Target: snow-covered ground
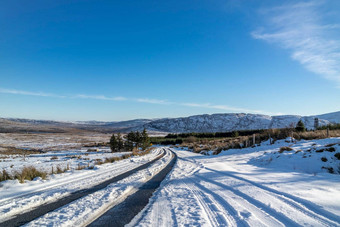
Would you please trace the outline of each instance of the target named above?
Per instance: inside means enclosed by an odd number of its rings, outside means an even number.
[[[122,173],[126,172],[152,160],[162,153],[162,149],[155,149],[149,154],[142,156],[138,156],[112,163],[104,164],[91,169],[87,169],[70,171],[60,174],[50,175],[46,181],[38,178],[33,181],[26,182],[25,184],[20,184],[18,180],[8,180],[1,183],[0,192],[0,220],[10,219],[12,216],[23,212],[47,202],[52,202],[65,196],[69,195],[73,192],[96,185]]]
[[[130,154],[131,152],[112,153],[109,147],[91,147],[89,152],[89,148],[85,148],[70,150],[50,151],[45,153],[37,154],[30,154],[25,156],[16,154],[12,155],[6,154],[0,154],[0,169],[5,170],[10,174],[13,175],[16,171],[20,171],[23,167],[33,166],[38,169],[46,172],[51,175],[53,169],[55,173],[57,168],[58,167],[65,170],[68,166],[70,170],[76,170],[79,166],[88,167],[88,166],[93,167],[97,161],[105,161],[105,158],[119,157],[125,154]]]
[[[88,224],[101,215],[111,207],[125,199],[129,195],[136,191],[140,186],[163,168],[170,161],[172,156],[171,152],[167,151],[163,157],[149,167],[134,174],[122,180],[112,184],[105,188],[75,201],[61,208],[47,214],[27,224],[26,226],[80,226]],[[162,149],[157,149],[157,155]]]
[[[63,150],[78,149],[85,145],[108,142],[110,138],[111,134],[97,133],[98,134],[90,133],[82,133],[84,134],[76,133],[27,133],[29,134],[21,133],[0,133],[0,148],[11,147],[21,148],[26,149],[38,149],[44,151],[58,151]]]
[[[208,156],[177,150],[178,160],[173,170],[162,184],[160,188],[154,195],[149,204],[140,215],[134,219],[130,226],[268,226],[340,226],[340,174],[329,174],[322,166],[339,168],[340,161],[334,157],[335,153],[340,152],[339,144],[331,145],[335,143],[340,143],[340,138],[309,141],[300,141],[295,144],[281,141],[272,145],[265,143],[258,147],[224,151],[216,156]],[[294,150],[278,152],[281,146],[289,146]],[[320,149],[334,147],[335,151],[326,151],[320,152]],[[325,162],[321,161],[322,156],[329,160]]]
[[[289,140],[276,141],[274,145],[266,142],[256,147],[223,151],[218,155],[203,155],[177,149],[172,149],[178,156],[177,163],[150,200],[150,202],[144,209],[129,225],[134,226],[315,226],[340,226],[340,160],[336,154],[340,153],[340,137],[320,140],[300,141],[293,143]],[[17,214],[47,202],[54,201],[77,190],[89,187],[105,180],[134,168],[155,158],[164,150],[160,147],[149,154],[141,157],[137,157],[99,166],[91,170],[71,171],[51,177],[45,181],[40,179],[20,185],[17,181],[7,181],[0,189],[0,220],[5,220]],[[168,163],[171,158],[171,153],[167,152],[165,156],[147,168],[105,188],[88,195],[41,217],[26,225],[30,226],[82,226],[90,222],[111,207],[123,200]]]

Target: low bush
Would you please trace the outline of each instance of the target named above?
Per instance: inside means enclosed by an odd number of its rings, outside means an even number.
[[[58,165],[56,169],[56,173],[58,174],[63,173],[67,171],[67,168],[63,169]]]
[[[332,146],[337,145],[337,143],[333,143],[325,145],[325,147],[334,147]]]
[[[101,165],[105,163],[101,160],[103,159],[96,159],[94,164],[97,165]]]
[[[324,162],[327,162],[329,160],[325,157],[323,157],[320,159]]]
[[[336,149],[333,147],[329,147],[325,149],[326,151],[331,152],[335,152]]]
[[[1,173],[0,171],[0,181],[3,181],[12,179],[12,178],[9,174],[4,168]]]
[[[111,157],[109,158],[105,158],[104,163],[111,163],[124,159],[121,157]]]
[[[77,170],[82,170],[86,168],[86,166],[79,164],[78,165],[76,169]]]
[[[37,177],[41,177],[42,179],[46,179],[47,173],[48,172],[42,171],[37,170],[34,166],[27,166],[29,167],[24,167],[21,171],[17,171],[15,174],[15,178],[19,180],[20,183],[24,183],[25,180],[29,180],[30,181]]]
[[[317,153],[321,153],[324,152],[325,149],[320,149],[316,150]]]
[[[331,167],[322,167],[322,169],[327,169],[329,173],[333,174],[334,173],[334,169]]]
[[[294,150],[290,147],[284,146],[285,147],[281,147],[279,151],[279,153],[283,153],[285,151],[290,151]]]
[[[339,161],[340,159],[340,153],[339,152],[334,155]]]

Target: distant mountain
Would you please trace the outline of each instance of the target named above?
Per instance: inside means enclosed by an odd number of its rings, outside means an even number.
[[[142,126],[151,131],[169,132],[173,133],[196,132],[219,132],[241,130],[263,129],[276,128],[284,128],[293,125],[295,126],[297,122],[301,119],[309,130],[314,128],[314,116],[308,116],[308,117],[293,115],[272,116],[266,115],[237,113],[235,114],[223,114],[201,115],[186,117],[182,118],[164,119],[153,121]],[[330,121],[319,118],[319,126],[330,124]],[[142,130],[139,126],[138,130]]]
[[[326,120],[332,123],[340,123],[340,111],[338,112],[329,113],[316,116],[318,117],[318,118]]]
[[[110,128],[128,128],[135,127],[149,123],[153,121],[154,120],[146,119],[137,119],[133,120],[123,121],[112,122],[94,121],[76,121],[75,123],[79,125],[96,126],[100,126]]]
[[[337,112],[313,116],[284,115],[278,116],[273,116],[257,114],[234,113],[220,114],[208,114],[177,118],[149,119],[138,119],[126,121],[111,122],[95,121],[87,121],[67,122],[39,120],[4,118],[0,118],[0,132],[68,132],[74,130],[86,131],[105,132],[109,133],[116,132],[128,132],[134,130],[142,131],[145,127],[148,131],[157,132],[173,133],[196,132],[221,132],[239,130],[264,129],[275,128],[284,128],[295,124],[301,119],[308,129],[314,129],[314,119],[318,117],[320,126],[332,123],[340,123],[340,111]]]

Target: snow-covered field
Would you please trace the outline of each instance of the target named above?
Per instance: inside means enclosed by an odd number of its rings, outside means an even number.
[[[150,202],[144,209],[129,225],[134,226],[316,226],[340,226],[340,156],[340,138],[331,138],[319,140],[291,142],[291,139],[278,141],[271,145],[268,141],[256,147],[223,151],[218,155],[203,155],[177,149],[172,149],[178,156],[177,163],[150,200]],[[98,166],[91,170],[69,171],[65,173],[52,176],[45,180],[37,179],[31,182],[21,184],[16,181],[6,181],[0,189],[0,220],[5,220],[47,202],[54,201],[75,191],[92,186],[143,164],[157,157],[164,150],[160,147],[153,150],[150,154]],[[97,191],[43,216],[26,225],[30,226],[81,226],[89,223],[109,208],[120,202],[161,169],[170,161],[171,155],[168,148],[166,155],[147,168],[132,175],[101,190]]]
[[[79,149],[84,145],[88,145],[90,144],[108,142],[110,138],[111,134],[107,134],[99,133],[96,134],[92,133],[75,134],[71,133],[30,133],[26,134],[22,133],[0,133],[0,147],[12,147],[28,149],[38,149],[44,151],[49,151],[53,150],[55,151],[75,149]]]
[[[87,169],[76,171],[70,171],[60,174],[52,175],[46,180],[39,179],[21,184],[16,180],[10,180],[2,183],[0,190],[0,220],[4,221],[16,215],[45,203],[54,201],[71,194],[73,192],[93,186],[105,181],[106,180],[135,168],[155,158],[161,154],[161,149],[155,149],[150,154],[134,157],[117,162],[105,164],[97,166],[93,169]],[[130,188],[127,187],[138,183],[138,180],[146,178],[150,172],[157,170],[156,166],[162,166],[164,161],[160,161],[151,168],[137,174],[138,178],[132,176],[124,181],[128,181],[131,185],[126,186],[122,192],[118,193],[119,195]],[[162,159],[167,160],[169,156],[169,154]],[[102,204],[106,202],[100,199],[99,202]],[[119,188],[123,187],[123,184],[119,184],[118,182]],[[110,189],[105,189],[106,191],[110,191]],[[129,180],[131,177],[131,183]],[[117,192],[114,193],[116,196]]]
[[[161,188],[156,192],[142,214],[133,221],[130,225],[145,226],[340,226],[340,174],[329,174],[322,166],[340,167],[340,161],[334,157],[335,153],[340,152],[340,138],[329,139],[310,141],[300,141],[295,144],[280,141],[272,145],[265,143],[258,147],[224,151],[216,156],[205,156],[184,151],[176,150],[179,159],[172,172],[162,184]],[[333,146],[335,151],[315,152],[332,143],[339,143]],[[281,146],[291,146],[293,151],[278,152]],[[327,157],[327,162],[320,161],[323,156]]]
[[[25,156],[16,154],[16,155],[0,155],[0,169],[6,170],[9,174],[13,175],[16,171],[20,171],[24,167],[33,166],[39,170],[41,170],[51,174],[53,169],[54,173],[55,173],[58,167],[62,169],[69,167],[70,170],[74,170],[80,167],[94,167],[95,163],[99,161],[103,161],[107,158],[118,157],[132,152],[111,153],[110,148],[106,147],[95,147],[91,148],[97,151],[88,151],[88,148],[77,149],[73,150],[57,151],[52,151],[44,153],[38,154],[32,154]]]

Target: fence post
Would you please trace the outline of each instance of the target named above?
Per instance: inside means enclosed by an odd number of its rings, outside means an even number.
[[[256,140],[255,142],[256,137],[255,139],[255,134],[253,134],[253,145],[255,145]]]
[[[314,130],[317,130],[319,126],[319,119],[318,118],[314,118]]]
[[[329,127],[327,127],[327,138],[329,138]]]

